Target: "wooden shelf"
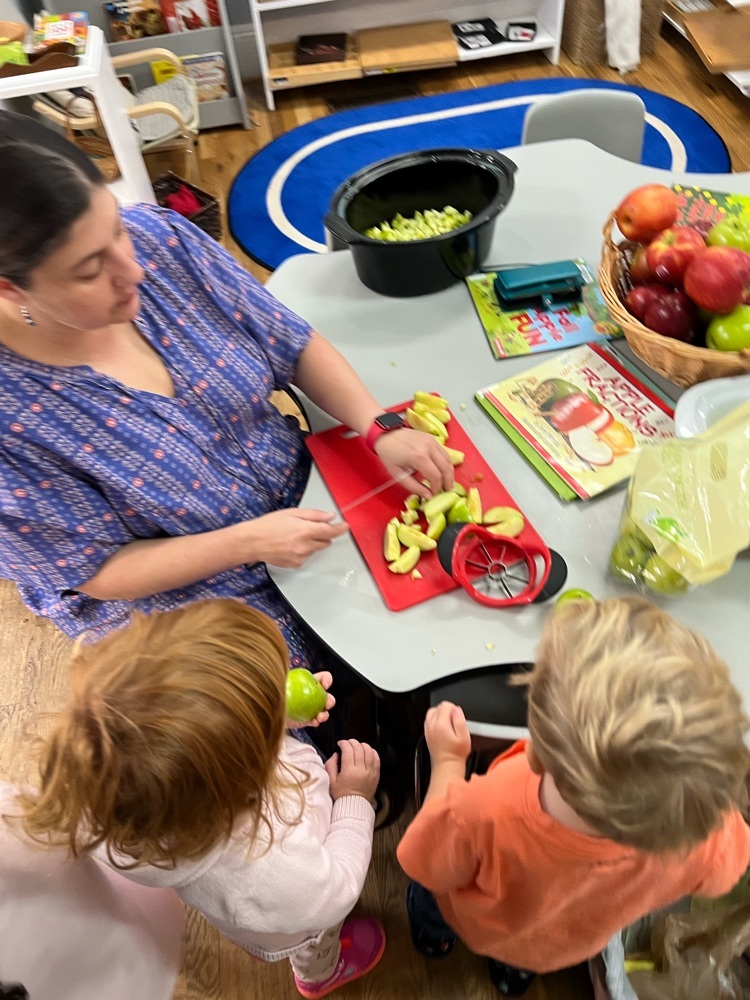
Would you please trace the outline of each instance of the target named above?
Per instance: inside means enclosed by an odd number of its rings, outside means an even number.
[[[340,61],[302,65],[296,65],[296,41],[268,46],[268,62],[269,84],[272,90],[282,90],[295,87],[361,78],[363,73],[355,38],[350,37],[347,42],[346,58]]]

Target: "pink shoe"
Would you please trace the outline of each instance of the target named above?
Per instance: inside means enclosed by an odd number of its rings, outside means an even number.
[[[384,930],[379,921],[373,918],[361,917],[345,921],[340,932],[341,951],[334,973],[326,980],[316,983],[305,982],[295,975],[295,983],[300,994],[309,1000],[319,1000],[339,988],[369,973],[379,961],[383,954],[386,942]]]

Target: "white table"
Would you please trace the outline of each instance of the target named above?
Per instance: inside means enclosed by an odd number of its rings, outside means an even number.
[[[98,27],[89,26],[86,47],[76,66],[10,77],[0,80],[0,100],[86,86],[92,91],[122,176],[109,186],[121,202],[127,203],[142,202],[155,203],[153,189],[141,153],[139,140],[126,114],[122,99],[122,85],[118,82],[110,60],[103,33]]]
[[[569,571],[566,587],[581,587],[600,597],[624,592],[608,577],[607,562],[625,497],[622,490],[596,500],[565,504],[539,477],[473,400],[474,390],[539,362],[539,355],[494,362],[463,283],[427,298],[391,299],[372,293],[358,281],[349,251],[321,255],[299,255],[285,261],[267,283],[276,296],[307,319],[347,357],[385,407],[411,397],[415,389],[437,390],[448,398],[467,432],[550,546],[564,555]],[[289,602],[316,633],[374,687],[386,692],[405,692],[435,682],[465,668],[533,660],[535,647],[549,604],[493,611],[477,604],[460,589],[398,613],[388,611],[355,544],[347,536],[297,570],[272,569],[272,576]],[[509,149],[508,154],[518,165],[514,197],[498,221],[490,262],[532,262],[582,256],[595,265],[600,257],[601,225],[626,192],[644,182],[678,180],[750,194],[750,174],[680,177],[618,159],[578,139]],[[678,618],[701,629],[732,668],[734,680],[750,705],[749,623],[750,559],[742,556],[729,575],[679,598],[663,600],[664,606]],[[301,505],[335,510],[330,494],[314,469]],[[327,418],[312,410],[313,424],[320,430]]]

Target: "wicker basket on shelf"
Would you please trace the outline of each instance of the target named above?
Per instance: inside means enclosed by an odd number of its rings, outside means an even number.
[[[631,286],[627,270],[636,244],[625,242],[617,244],[613,238],[614,215],[610,215],[603,229],[604,240],[598,278],[602,295],[613,318],[619,323],[632,350],[658,373],[680,386],[686,387],[708,379],[746,374],[750,372],[750,349],[735,352],[714,350],[685,343],[652,331],[639,322],[624,306],[624,299]]]
[[[218,241],[222,241],[223,231],[220,206],[216,198],[170,171],[153,182],[153,188],[157,203],[166,208],[166,196],[176,192],[183,186],[193,193],[202,207],[188,220]]]

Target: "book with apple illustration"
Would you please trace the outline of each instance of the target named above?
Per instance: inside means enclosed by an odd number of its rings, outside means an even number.
[[[713,191],[699,186],[675,184],[671,188],[679,197],[679,215],[675,225],[686,225],[694,227],[705,233],[715,225],[733,216],[750,214],[750,196]]]
[[[572,347],[591,341],[604,341],[622,335],[622,328],[613,320],[586,263],[580,259],[575,261],[586,279],[579,299],[555,302],[548,308],[528,304],[524,307],[504,308],[499,303],[494,284],[498,272],[490,271],[466,276],[466,284],[495,359]]]
[[[517,375],[477,391],[474,397],[530,463],[563,500],[589,499],[627,481],[634,470],[637,456],[642,447],[674,438],[673,408],[631,371],[606,345],[590,343],[558,355]]]

